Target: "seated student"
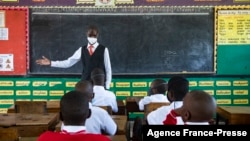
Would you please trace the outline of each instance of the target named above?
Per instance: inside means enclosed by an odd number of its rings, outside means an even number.
[[[213,117],[216,112],[216,103],[214,98],[210,95],[204,91],[200,90],[192,90],[194,91],[190,91],[184,98],[182,107],[175,109],[170,113],[166,116],[166,120],[164,121],[164,125],[175,125],[179,124],[178,121],[176,119],[179,115],[183,121],[184,124],[187,125],[209,125],[209,123]]]
[[[96,68],[91,72],[91,79],[93,83],[93,90],[95,94],[93,99],[92,100],[92,105],[97,106],[109,106],[111,107],[113,112],[118,112],[118,108],[117,103],[116,96],[112,91],[106,90],[104,86],[105,84],[105,74],[102,69]]]
[[[166,119],[166,115],[173,109],[178,108],[182,106],[182,101],[185,95],[188,93],[189,89],[189,83],[187,79],[181,76],[174,76],[170,78],[168,82],[168,89],[167,96],[168,100],[171,104],[167,106],[163,106],[149,113],[146,118],[147,118],[147,123],[150,125],[163,125],[163,121]]]
[[[87,133],[86,131],[85,122],[87,118],[89,115],[89,109],[88,100],[85,93],[84,93],[77,91],[71,91],[62,96],[60,103],[60,117],[64,125],[64,126],[60,132],[48,131],[47,131],[43,133],[38,137],[37,141],[88,141],[110,141],[110,139],[104,135],[98,134]]]
[[[82,92],[87,95],[89,102],[90,116],[91,117],[87,118],[85,125],[86,127],[86,131],[93,133],[100,134],[104,132],[105,133],[109,135],[115,135],[115,134],[117,131],[117,126],[113,119],[112,118],[108,113],[107,111],[99,107],[93,106],[92,107],[91,101],[93,97],[94,93],[93,92],[93,86],[91,82],[86,80],[85,81],[81,81],[77,82],[75,86],[75,90]],[[63,128],[63,123],[62,126]]]
[[[150,86],[150,90],[149,91],[148,96],[146,96],[139,100],[138,105],[139,105],[139,109],[142,111],[144,110],[144,106],[152,102],[169,102],[167,98],[166,97],[167,84],[165,80],[159,78],[154,80],[153,80]]]
[[[89,81],[79,81],[75,86],[75,90],[82,91],[88,91],[89,103],[89,107],[91,111],[90,117],[86,120],[86,125],[85,123],[88,132],[93,133],[101,133],[103,132],[109,135],[115,135],[115,134],[117,131],[117,125],[110,115],[109,115],[107,111],[99,107],[93,106],[92,107],[91,101],[94,96],[93,90],[93,86],[91,82]]]

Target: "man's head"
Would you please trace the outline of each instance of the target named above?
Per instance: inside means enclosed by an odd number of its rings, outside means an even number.
[[[186,121],[193,122],[209,122],[213,117],[216,112],[216,103],[214,98],[210,95],[204,91],[200,90],[194,90],[187,93],[187,94],[184,98],[183,102],[183,106],[181,108],[181,115],[184,122],[188,122]]]
[[[90,81],[84,80],[80,80],[82,81],[78,81],[75,86],[75,90],[78,91],[82,92],[87,95],[87,96],[90,102],[92,100],[94,96],[93,87],[92,83]]]
[[[98,34],[99,32],[97,27],[93,25],[90,25],[88,28],[87,33],[87,37],[89,44],[93,45],[94,44],[97,42]]]
[[[104,86],[105,80],[105,74],[103,70],[99,68],[94,68],[91,73],[91,79],[94,85],[97,85]]]
[[[70,91],[62,96],[60,102],[60,117],[64,124],[65,125],[73,125],[77,126],[81,125],[85,125],[86,118],[89,116],[89,104],[88,99],[86,94],[79,91]]]
[[[153,80],[150,86],[150,88],[148,94],[148,95],[159,94],[165,94],[167,90],[167,82],[164,80],[159,78],[154,80]]]
[[[182,101],[185,95],[188,93],[189,89],[189,83],[187,79],[181,76],[174,76],[170,78],[168,82],[168,88],[167,97],[170,102],[177,101]]]

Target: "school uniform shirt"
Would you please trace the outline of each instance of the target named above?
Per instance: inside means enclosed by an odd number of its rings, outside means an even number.
[[[111,106],[113,112],[118,112],[118,108],[117,103],[116,96],[112,91],[106,90],[105,89],[103,86],[100,86],[94,85],[93,89],[94,93],[94,97],[91,102],[93,106]]]
[[[81,60],[82,51],[82,47],[81,47],[75,51],[73,55],[65,60],[63,60],[51,61],[51,67],[66,68],[68,68],[72,66]],[[112,77],[112,73],[110,60],[108,48],[105,48],[104,53],[104,62],[106,74],[106,79],[105,86],[108,90],[110,87]],[[93,51],[94,52],[99,45],[99,43],[98,42],[93,45],[94,46]],[[88,49],[90,45],[91,44],[88,44]]]
[[[102,134],[102,131],[106,131],[104,132],[110,135],[115,135],[115,134],[117,130],[117,125],[112,118],[108,113],[107,111],[99,107],[94,106],[93,107],[91,103],[89,103],[89,107],[91,111],[91,116],[88,118],[87,119],[85,123],[86,131],[87,132],[97,134]],[[64,125],[62,122],[61,129],[62,130],[64,129]]]
[[[115,135],[115,134],[117,130],[117,125],[110,115],[109,115],[107,111],[99,107],[93,106],[90,103],[91,115],[86,121],[85,123],[86,129],[86,130],[91,133],[95,133],[99,134],[102,133],[102,129],[106,133],[110,135]]]
[[[209,125],[209,122],[185,122],[184,125]]]
[[[174,110],[173,108],[166,116],[165,120],[163,122],[164,125],[184,125],[184,123],[181,117],[182,116],[177,115],[177,114]]]
[[[138,106],[139,104],[139,108],[142,112],[144,110],[144,106],[152,102],[169,102],[166,96],[167,95],[159,94],[154,94],[150,96],[146,96],[139,101]]]
[[[182,116],[177,115],[175,111],[174,110],[170,110],[172,111],[167,115],[165,120],[163,122],[164,125],[209,125],[209,122],[183,122],[182,118],[180,117]]]
[[[168,106],[164,106],[160,107],[155,110],[151,112],[147,115],[147,121],[149,125],[163,125],[163,121],[166,119],[166,115],[170,113],[171,110],[181,107],[183,104],[183,102],[181,101],[175,101],[173,102],[169,105]]]
[[[111,141],[109,138],[103,135],[99,134],[95,134],[87,133],[86,131],[86,127],[84,126],[64,126],[61,132],[47,131],[43,133],[38,137],[37,141],[84,141]]]

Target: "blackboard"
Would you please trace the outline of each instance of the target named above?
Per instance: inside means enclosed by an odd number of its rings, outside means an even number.
[[[81,46],[87,43],[85,32],[89,24],[94,24],[99,27],[100,33],[98,41],[109,48],[113,75],[126,74],[124,75],[137,74],[150,74],[173,73],[180,73],[184,72],[193,73],[214,73],[214,16],[212,8],[185,8],[175,8],[159,10],[161,8],[149,9],[141,9],[117,8],[106,10],[105,9],[97,11],[93,9],[62,9],[58,8],[42,9],[31,8],[30,13],[30,74],[81,74],[82,67],[80,62],[68,69],[54,68],[36,65],[34,61],[44,55],[52,60],[63,60],[69,57]]]

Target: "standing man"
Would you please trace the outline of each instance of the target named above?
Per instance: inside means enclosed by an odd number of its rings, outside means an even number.
[[[82,62],[83,67],[81,80],[92,80],[90,79],[91,71],[95,68],[101,68],[105,73],[105,88],[108,89],[110,88],[110,85],[112,77],[111,63],[110,60],[109,52],[108,48],[103,45],[99,44],[97,40],[98,36],[98,28],[92,25],[88,27],[87,34],[88,45],[85,45],[81,47],[77,50],[75,52],[72,56],[65,60],[61,60],[53,61],[49,59],[44,56],[43,55],[41,59],[36,60],[36,63],[40,65],[49,65],[52,67],[64,68],[68,68],[72,66],[81,60]]]

